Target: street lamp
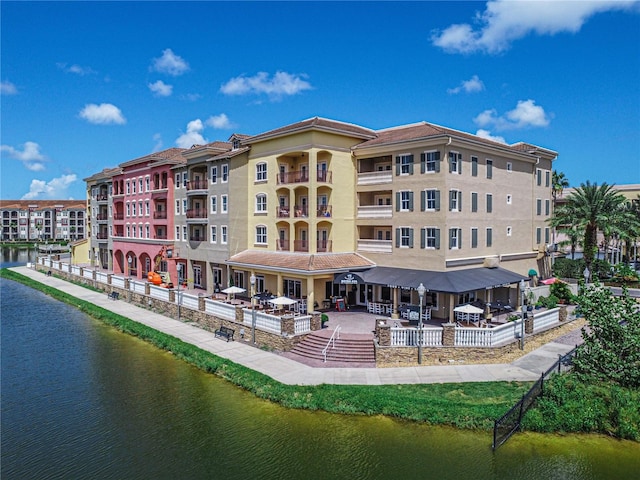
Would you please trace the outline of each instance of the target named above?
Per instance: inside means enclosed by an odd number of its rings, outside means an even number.
[[[255,336],[256,320],[255,301],[255,297],[256,291],[255,293],[256,278],[255,274],[250,275],[251,295],[252,317],[251,331],[252,341],[253,345],[256,343]]]
[[[520,347],[521,350],[524,350],[525,340],[525,318],[527,314],[526,312],[526,308],[525,289],[526,285],[524,279],[522,279],[519,284],[521,300],[521,309],[522,315],[521,324]]]
[[[422,318],[423,302],[424,296],[426,289],[422,282],[421,282],[417,288],[418,293],[419,297],[419,311],[418,334],[418,363],[421,364],[422,362],[422,331],[423,325]]]
[[[177,303],[177,318],[179,322],[181,313],[180,308],[181,302],[180,289],[182,266],[181,262],[176,264],[177,274],[177,292],[178,296]]]

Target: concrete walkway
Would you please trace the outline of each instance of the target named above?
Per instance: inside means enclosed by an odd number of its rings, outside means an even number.
[[[569,352],[575,344],[551,342],[509,364],[425,366],[382,368],[314,368],[252,346],[241,341],[227,342],[192,324],[184,323],[139,307],[122,300],[111,300],[104,294],[84,288],[24,266],[10,269],[34,280],[175,337],[209,352],[264,374],[284,384],[298,385],[341,384],[378,385],[387,384],[416,384],[503,381],[534,381],[557,361],[558,356]]]

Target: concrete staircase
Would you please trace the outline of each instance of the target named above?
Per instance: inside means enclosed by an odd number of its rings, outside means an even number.
[[[333,331],[329,330],[324,330],[310,334],[300,343],[289,352],[282,355],[310,366],[321,367],[375,367],[375,354],[372,335],[368,334],[357,334],[341,333],[339,339],[335,338],[335,346],[327,349],[327,361],[324,363],[324,356],[322,352],[327,346]]]

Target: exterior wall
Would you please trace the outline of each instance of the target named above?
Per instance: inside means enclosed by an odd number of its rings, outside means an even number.
[[[44,201],[18,201],[1,201],[0,214],[0,229],[2,241],[57,241],[62,240],[67,241],[85,238],[87,234],[86,229],[86,220],[85,203],[81,201],[48,200]]]

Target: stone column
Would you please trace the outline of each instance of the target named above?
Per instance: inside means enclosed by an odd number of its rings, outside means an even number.
[[[284,335],[291,336],[295,336],[295,321],[293,315],[285,315],[281,317],[281,333]]]
[[[455,323],[442,323],[443,330],[442,335],[442,345],[446,347],[451,347],[455,346]]]
[[[107,274],[107,284],[110,285],[112,284],[112,274],[108,273],[110,274]]]
[[[201,311],[205,311],[205,298],[203,294],[198,294],[198,309]]]
[[[312,312],[311,313],[311,318],[310,327],[312,331],[322,330],[321,312],[314,311]]]
[[[235,314],[236,322],[242,324],[244,323],[244,315],[243,306],[241,305],[236,305],[235,308]]]
[[[525,319],[525,334],[533,334],[534,328],[534,319],[532,315],[527,315]]]
[[[377,335],[379,345],[387,347],[391,346],[391,325],[387,323],[382,319],[376,319],[376,337]]]
[[[169,299],[168,301],[173,304],[175,303],[176,299],[176,294],[174,289],[170,289],[169,292]]]
[[[145,284],[145,295],[149,296],[150,294],[150,284],[151,283],[147,282]]]

